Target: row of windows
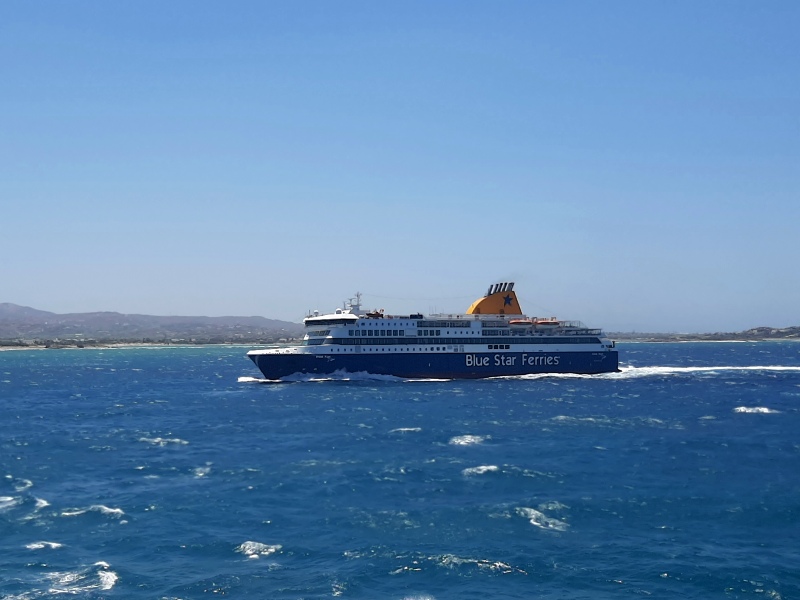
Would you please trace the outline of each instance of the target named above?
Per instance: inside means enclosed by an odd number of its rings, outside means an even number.
[[[484,329],[481,333],[485,336],[510,336],[523,339],[515,339],[515,343],[562,343],[564,338],[550,335],[545,338],[538,333],[534,342],[529,342],[525,335],[530,336],[530,331],[511,331],[507,329]],[[353,337],[405,337],[405,330],[387,329],[348,329],[348,336]],[[580,331],[559,333],[563,336],[568,336],[572,337],[565,343],[595,343],[600,340],[586,341],[582,334],[598,335],[595,331],[584,330]],[[423,337],[442,336],[442,329],[418,329],[416,335]],[[483,343],[483,338],[475,338],[468,341],[459,341],[455,338],[450,338],[447,343]],[[309,336],[330,336],[330,330],[315,330],[307,332]],[[453,332],[458,333],[464,334],[464,332]]]
[[[369,329],[365,330],[357,330],[348,330],[348,335],[357,337],[361,336],[368,337],[394,336],[395,337],[400,336],[404,336],[406,330],[373,330]]]
[[[314,320],[309,323],[305,326],[320,326],[343,325],[352,325],[355,319],[351,318],[333,318],[327,319],[313,318]]]
[[[454,328],[467,328],[471,327],[471,323],[468,321],[433,321],[425,320],[423,321],[418,321],[417,326],[420,327],[431,327]]]
[[[508,340],[489,338],[422,338],[406,337],[402,339],[377,337],[367,341],[362,338],[330,338],[323,340],[307,340],[307,345],[316,345],[321,343],[337,345],[425,345],[445,344],[449,345],[482,344],[497,345],[501,342],[507,342]],[[514,340],[514,345],[531,344],[596,344],[601,342],[598,338],[590,337],[573,337],[541,337],[519,338]],[[510,344],[504,344],[507,348]]]
[[[432,352],[436,351],[443,352],[447,352],[448,348],[444,346],[439,346],[433,347],[418,347],[410,348],[412,347],[405,348],[401,347],[379,348],[365,348],[360,352]],[[356,348],[332,348],[329,352],[356,352]],[[451,348],[450,352],[454,352]]]
[[[375,330],[367,329],[363,330],[355,329],[356,330],[350,329],[347,334],[351,337],[405,337],[405,330],[391,330],[385,329]],[[435,336],[441,336],[442,334],[440,329],[421,329],[417,331],[417,335],[422,337]],[[309,332],[309,335],[314,335],[315,332]]]

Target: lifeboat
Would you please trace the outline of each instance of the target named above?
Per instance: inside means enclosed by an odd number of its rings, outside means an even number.
[[[534,320],[527,318],[516,318],[508,321],[510,326],[530,326],[534,324]]]
[[[559,327],[562,323],[554,317],[549,317],[551,318],[536,319],[534,323],[537,327],[550,328]]]

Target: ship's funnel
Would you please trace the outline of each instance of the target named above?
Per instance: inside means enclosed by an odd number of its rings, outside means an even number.
[[[488,314],[519,315],[523,314],[518,302],[515,292],[513,292],[513,281],[508,283],[496,284],[490,286],[487,296],[477,300],[467,309],[467,314]]]

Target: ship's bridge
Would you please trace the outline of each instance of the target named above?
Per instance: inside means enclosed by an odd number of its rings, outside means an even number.
[[[342,313],[337,312],[337,313],[325,315],[308,317],[304,319],[304,324],[306,328],[317,327],[328,327],[338,325],[351,325],[357,322],[360,318],[356,315],[343,312]]]

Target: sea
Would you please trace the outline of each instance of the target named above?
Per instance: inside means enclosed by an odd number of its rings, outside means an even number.
[[[335,598],[428,600],[506,598],[584,599],[653,598],[800,599],[800,342],[743,343],[619,343],[621,372],[594,376],[530,376],[475,380],[406,380],[360,374],[282,383],[265,382],[245,355],[247,348],[234,346],[24,350],[0,352],[0,599],[60,598],[183,599],[224,597],[292,599]]]

